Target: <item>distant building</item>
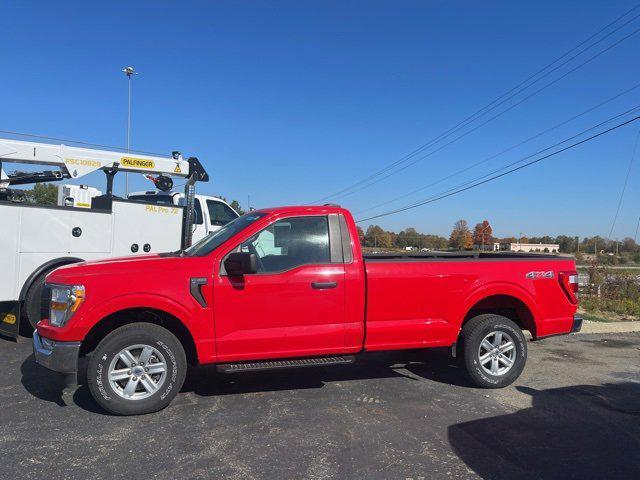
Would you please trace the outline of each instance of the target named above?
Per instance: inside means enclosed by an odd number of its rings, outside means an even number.
[[[493,250],[496,251],[502,250],[515,252],[540,253],[559,253],[559,244],[528,243],[503,243],[495,242],[493,245]]]

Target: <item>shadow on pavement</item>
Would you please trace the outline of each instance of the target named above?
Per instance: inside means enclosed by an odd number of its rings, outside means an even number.
[[[63,376],[49,370],[37,364],[34,355],[30,354],[21,365],[21,382],[25,389],[34,396],[42,400],[55,403],[60,406],[66,406],[62,396],[65,385]]]
[[[355,364],[349,365],[273,370],[232,374],[221,374],[216,371],[215,366],[199,367],[191,370],[181,391],[190,391],[202,396],[206,396],[321,388],[327,383],[381,378],[404,377],[414,380],[419,377],[439,382],[464,386],[471,386],[463,370],[458,368],[446,352],[428,351],[421,350],[371,353],[359,358]],[[409,371],[408,376],[403,370]]]
[[[370,353],[362,357],[353,365],[274,370],[258,372],[231,374],[222,374],[217,372],[214,366],[195,367],[189,370],[182,392],[192,392],[201,396],[213,396],[288,390],[322,388],[327,382],[334,382],[382,378],[403,377],[413,380],[421,378],[462,387],[473,387],[465,373],[449,355],[447,351],[434,349],[430,351],[423,350]],[[36,364],[32,354],[21,364],[22,384],[31,394],[43,400],[55,403],[60,406],[66,406],[63,395],[65,386],[63,377]],[[108,414],[93,401],[86,385],[80,384],[73,394],[73,402],[81,408],[99,414]],[[78,377],[81,383],[84,378],[83,367],[87,367],[81,363]]]
[[[621,479],[640,478],[640,383],[626,382],[598,386],[582,385],[545,390],[517,387],[518,390],[532,396],[532,407],[510,414],[453,425],[448,428],[448,439],[455,452],[472,470],[485,479],[527,478],[560,479]]]

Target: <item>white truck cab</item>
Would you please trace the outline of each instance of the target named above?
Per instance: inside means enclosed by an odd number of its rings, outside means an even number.
[[[216,231],[231,221],[239,216],[225,201],[217,197],[200,195],[196,194],[194,202],[193,238],[193,242],[197,242],[208,234]],[[143,191],[133,192],[127,196],[127,200],[138,201],[161,205],[174,205],[183,206],[187,203],[183,192],[164,192],[157,190],[151,190],[149,191]]]

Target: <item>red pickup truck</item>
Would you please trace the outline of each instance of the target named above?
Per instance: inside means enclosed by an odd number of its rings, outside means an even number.
[[[95,400],[108,411],[118,414],[143,414],[164,408],[176,395],[184,382],[187,365],[215,364],[223,372],[352,363],[357,355],[370,351],[448,347],[461,360],[473,381],[479,386],[493,388],[509,385],[522,373],[528,352],[523,330],[528,330],[535,339],[580,330],[581,319],[574,315],[577,308],[577,277],[574,260],[556,256],[512,253],[428,252],[418,255],[362,255],[352,214],[340,207],[329,206],[269,208],[247,213],[185,250],[169,253],[80,263],[56,269],[45,279],[50,295],[50,316],[39,323],[33,337],[36,361],[53,370],[75,375],[79,358],[88,357],[86,382]]]

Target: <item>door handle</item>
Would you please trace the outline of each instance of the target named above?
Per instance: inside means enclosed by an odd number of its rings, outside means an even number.
[[[325,289],[336,288],[337,286],[337,282],[333,281],[335,282],[312,282],[310,286],[314,289]]]

